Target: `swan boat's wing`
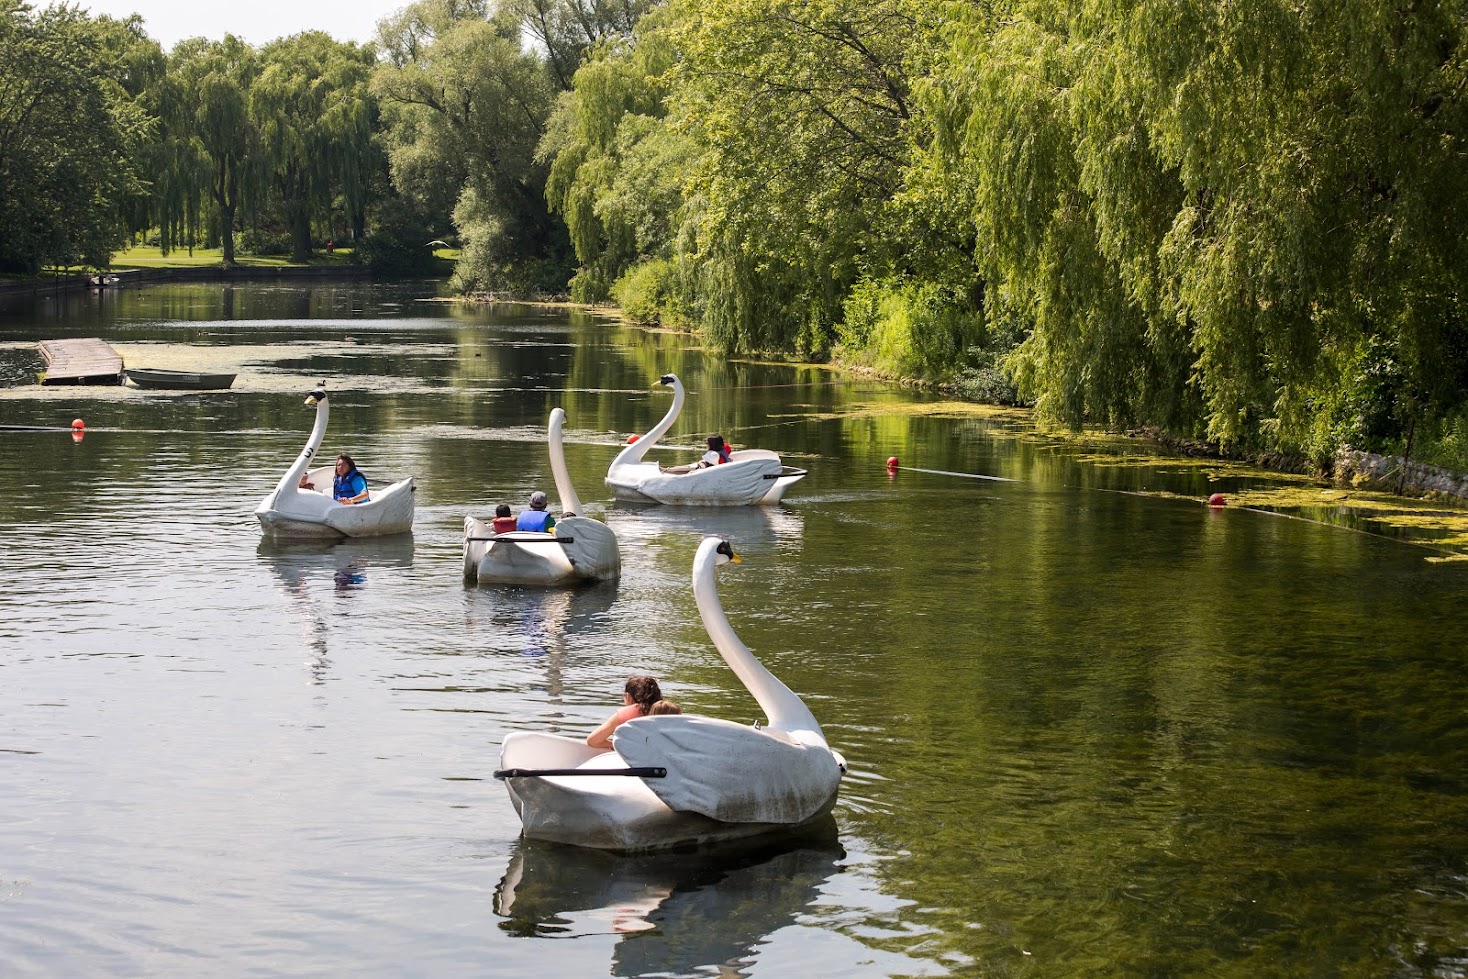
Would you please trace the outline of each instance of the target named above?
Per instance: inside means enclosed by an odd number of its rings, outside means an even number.
[[[752,505],[766,495],[781,474],[782,467],[778,457],[755,458],[699,469],[685,473],[664,473],[650,474],[636,487],[639,492],[664,504],[685,505]]]
[[[668,776],[645,782],[672,810],[698,813],[723,822],[798,825],[827,812],[834,803],[842,773],[830,749],[797,744],[776,734],[722,720],[686,715],[669,715],[634,719],[620,726],[614,735],[614,749],[631,767],[665,767]]]
[[[336,505],[329,510],[324,523],[347,536],[371,536],[410,532],[413,523],[415,485],[411,477],[372,492],[368,502],[352,506]]]

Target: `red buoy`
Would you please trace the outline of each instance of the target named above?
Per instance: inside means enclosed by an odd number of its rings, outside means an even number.
[[[888,458],[886,465],[888,469],[894,470],[899,468],[899,460],[897,456],[893,456]]]
[[[81,430],[85,428],[84,419],[78,418],[71,423],[71,428],[74,430]]]
[[[1225,505],[1225,499],[1222,493],[1213,493],[1208,499],[1208,505],[1214,507],[1221,507]]]
[[[627,444],[634,444],[639,440],[640,436],[636,434],[628,435]]]

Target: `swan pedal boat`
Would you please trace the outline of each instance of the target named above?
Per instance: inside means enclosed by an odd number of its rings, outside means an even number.
[[[583,508],[572,486],[564,458],[562,435],[566,415],[560,407],[552,410],[547,429],[550,459],[562,513],[572,514],[558,518],[552,533],[525,531],[494,532],[491,524],[466,516],[462,566],[465,579],[484,584],[557,585],[617,578],[620,574],[620,554],[616,536],[604,523],[582,515]]]
[[[758,662],[733,631],[718,599],[714,579],[716,566],[738,560],[727,541],[710,536],[700,543],[693,570],[694,591],[703,624],[721,655],[763,709],[769,722],[762,728],[688,714],[637,717],[617,727],[608,752],[571,738],[540,732],[512,732],[504,738],[496,777],[504,780],[527,838],[619,851],[640,851],[735,839],[805,826],[831,814],[847,763],[828,745],[817,721],[800,698]]]
[[[780,456],[773,451],[756,449],[737,450],[731,453],[729,462],[703,468],[664,468],[655,463],[643,461],[643,457],[672,426],[680,414],[686,399],[686,389],[675,374],[660,377],[659,384],[674,388],[674,402],[664,418],[646,434],[624,448],[609,467],[605,482],[617,500],[628,502],[715,506],[774,505],[779,503],[788,489],[807,474],[806,470],[783,465]]]
[[[371,491],[368,502],[353,505],[343,504],[333,498],[334,465],[308,468],[324,437],[330,413],[328,397],[324,387],[318,387],[307,397],[305,405],[316,409],[315,424],[305,447],[268,496],[263,499],[255,512],[265,535],[284,539],[339,539],[355,537],[384,536],[409,532],[413,523],[415,485],[411,477]],[[308,490],[298,485],[303,473],[317,488]]]

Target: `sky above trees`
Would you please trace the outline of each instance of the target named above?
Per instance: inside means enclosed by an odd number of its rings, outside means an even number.
[[[307,30],[320,30],[338,40],[364,42],[374,39],[377,22],[405,5],[405,0],[314,0],[308,4],[293,0],[252,0],[248,3],[202,3],[197,0],[86,0],[78,5],[94,14],[123,19],[135,13],[143,18],[147,34],[168,49],[184,38],[201,37],[218,40],[228,32],[255,46]]]

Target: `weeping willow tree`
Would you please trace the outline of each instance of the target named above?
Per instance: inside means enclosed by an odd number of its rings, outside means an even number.
[[[596,47],[574,76],[572,88],[559,97],[537,152],[549,166],[546,192],[551,208],[564,218],[579,267],[570,283],[572,298],[589,303],[607,300],[618,281],[635,266],[668,268],[683,201],[683,184],[693,146],[676,132],[666,112],[671,83],[668,74],[678,62],[658,11],[643,17],[630,37],[613,39]],[[635,299],[622,305],[635,317],[654,321],[667,312],[656,303],[645,309]]]
[[[260,52],[261,71],[250,88],[250,110],[258,131],[263,180],[290,233],[292,261],[305,261],[311,253],[313,219],[329,217],[338,190],[358,232],[364,226],[366,179],[376,155],[372,141],[376,106],[368,90],[376,54],[371,47],[335,41],[322,32],[305,32],[267,44]]]
[[[923,4],[891,0],[868,2],[725,0],[713,3],[673,0],[670,33],[683,61],[672,102],[682,128],[701,148],[686,191],[690,237],[685,243],[697,265],[702,322],[706,336],[723,349],[792,350],[819,355],[830,347],[850,286],[868,269],[885,270],[898,243],[884,233],[895,225],[889,210],[902,184],[912,111],[908,77],[933,40]]]
[[[1464,167],[1465,77],[1464,6],[1452,0],[1411,4],[1194,0],[1089,0],[1062,8],[1047,3],[1003,2],[983,16],[969,4],[952,4],[953,41],[930,93],[942,177],[965,185],[992,303],[1031,321],[1010,366],[1045,414],[1075,424],[1148,422],[1238,445],[1259,445],[1322,456],[1344,441],[1407,432],[1415,413],[1442,415],[1463,403],[1468,356],[1462,307],[1468,172]]]

